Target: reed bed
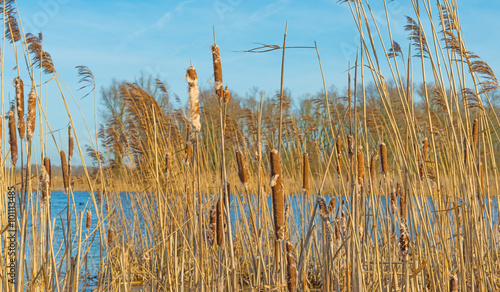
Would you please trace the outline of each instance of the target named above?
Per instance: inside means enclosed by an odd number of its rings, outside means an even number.
[[[500,191],[497,162],[500,143],[498,109],[491,97],[499,86],[491,68],[465,46],[455,0],[425,1],[411,0],[415,14],[406,20],[408,54],[392,37],[388,15],[388,30],[381,30],[367,1],[339,1],[351,11],[360,37],[360,49],[353,65],[349,64],[346,73],[348,88],[344,96],[328,93],[326,88],[295,112],[282,82],[280,92],[273,98],[263,98],[247,106],[222,83],[223,48],[212,44],[214,88],[200,90],[195,67],[190,63],[186,73],[188,110],[174,110],[162,101],[169,96],[165,84],[156,79],[152,89],[143,84],[123,82],[114,87],[120,111],[114,111],[91,140],[91,145],[81,145],[68,105],[70,93],[66,92],[48,53],[43,50],[41,37],[22,32],[22,23],[13,1],[4,1],[4,37],[16,53],[17,75],[10,90],[16,98],[6,113],[8,131],[3,131],[1,183],[5,190],[15,185],[15,221],[9,221],[9,195],[2,196],[0,219],[3,252],[0,258],[0,291],[135,291],[415,291],[500,291],[500,275],[498,202]],[[58,85],[69,123],[66,143],[54,138],[41,97],[49,81]],[[62,188],[67,198],[66,212],[55,219],[51,213],[51,192]],[[77,182],[89,190],[90,197],[83,212],[76,209],[74,195]],[[83,86],[94,87],[92,71],[85,67],[78,67]],[[6,251],[11,231],[15,229],[18,242],[15,257]],[[84,162],[84,175],[74,175],[72,156],[79,155]],[[55,144],[61,157],[48,157],[45,149],[50,142]],[[62,179],[56,180],[50,162],[60,160]],[[282,46],[264,46],[265,50],[282,50],[285,59],[286,31]],[[31,89],[24,115],[24,83]],[[415,80],[421,80],[420,102],[416,102]],[[84,154],[93,158],[95,167],[85,167]],[[99,258],[88,257],[93,245],[98,246]],[[59,231],[64,234],[61,243],[54,240]],[[35,169],[24,164],[39,160]],[[35,141],[35,131],[40,131],[40,142]],[[15,262],[14,277],[8,265]],[[319,50],[315,44],[320,70]]]

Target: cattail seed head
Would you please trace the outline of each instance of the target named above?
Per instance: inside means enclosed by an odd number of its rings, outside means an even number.
[[[88,208],[86,214],[86,229],[89,230],[91,226],[91,212]]]
[[[168,178],[170,173],[172,161],[172,158],[169,152],[166,152],[165,157],[165,162],[164,173],[166,178]]]
[[[217,202],[216,213],[216,237],[217,243],[220,247],[223,244],[224,240],[224,203],[222,199],[221,198],[223,197],[220,197]]]
[[[426,161],[428,161],[429,145],[428,138],[424,138],[422,142],[422,147],[423,159],[424,163]]]
[[[246,188],[248,181],[247,171],[245,165],[244,156],[241,150],[236,150],[236,157],[238,168],[238,174],[240,181],[243,185]]]
[[[33,135],[35,127],[36,113],[36,94],[34,90],[33,86],[29,95],[28,104],[27,125],[27,140],[31,142]]]
[[[222,72],[220,54],[218,45],[214,44],[211,48],[213,57],[214,80],[215,91],[218,97],[219,101],[219,105],[222,104],[223,95]]]
[[[111,247],[113,243],[113,239],[114,235],[113,234],[113,230],[112,228],[108,228],[108,246]]]
[[[66,194],[69,195],[69,184],[68,169],[65,152],[62,149],[60,152],[61,162],[61,166],[63,175],[63,179],[64,189]]]
[[[401,257],[408,255],[410,246],[410,243],[408,231],[406,225],[403,223],[401,223],[400,225],[400,229],[399,248],[399,253]]]
[[[321,217],[324,221],[329,220],[329,215],[328,210],[325,199],[323,197],[319,197],[317,198],[318,204],[318,209],[319,207],[320,215]]]
[[[330,200],[329,204],[328,205],[328,214],[331,214],[335,208],[336,202],[336,197],[332,197]]]
[[[476,119],[474,119],[472,127],[472,151],[474,151],[477,147],[477,143],[479,135],[479,121],[477,117]]]
[[[399,196],[400,208],[400,214],[401,220],[405,220],[406,216],[406,200],[404,195],[400,194]]]
[[[388,173],[388,167],[387,152],[387,148],[384,142],[379,142],[379,150],[381,161],[381,172],[385,177]]]
[[[189,214],[191,210],[192,204],[192,199],[190,189],[190,187],[188,183],[186,183],[185,186],[186,201],[187,203],[186,209],[186,213]]]
[[[373,152],[370,158],[370,170],[369,168],[370,174],[371,183],[372,185],[375,183],[376,165],[376,160],[377,162],[379,155],[378,156],[377,152]]]
[[[465,136],[463,140],[463,144],[464,160],[464,164],[466,169],[468,168],[469,162],[469,155],[467,139]]]
[[[24,111],[24,93],[23,82],[21,78],[17,77],[14,79],[14,83],[16,94],[16,102],[18,118],[18,123],[17,125],[19,133],[20,138],[23,139],[25,138],[25,132]]]
[[[199,91],[197,83],[198,80],[196,70],[194,66],[190,66],[187,71],[186,78],[188,84],[189,102],[188,106],[189,112],[189,120],[193,128],[196,132],[200,132],[201,128],[200,114],[199,107]]]
[[[293,250],[294,248],[292,243],[288,241],[287,241],[286,245],[287,255],[287,285],[288,291],[294,292],[297,291],[297,272],[296,268],[295,259],[293,255]]]
[[[47,170],[44,164],[41,168],[39,180],[40,184],[41,194],[41,201],[43,204],[47,204],[50,200],[51,193],[50,186],[50,178]]]
[[[270,152],[271,180],[275,183],[272,183],[272,191],[273,213],[274,217],[275,229],[276,240],[280,241],[285,238],[285,219],[284,212],[285,200],[283,186],[282,172],[279,153],[275,148]]]
[[[361,146],[359,146],[357,154],[357,164],[358,182],[359,186],[363,186],[364,172],[364,166],[363,147]]]
[[[395,214],[397,209],[397,198],[396,191],[393,186],[390,193],[391,207],[393,214]]]
[[[337,139],[336,143],[337,157],[337,163],[336,167],[337,174],[340,178],[341,174],[341,165],[342,167],[341,160],[341,144],[340,135]]]
[[[449,282],[450,290],[448,291],[453,292],[458,292],[458,277],[456,275],[452,275],[450,278]]]
[[[230,99],[231,95],[229,89],[228,91],[228,86],[226,85],[224,92],[224,103],[228,103]]]
[[[14,108],[8,113],[9,123],[8,121],[9,127],[9,140],[11,155],[12,165],[15,166],[17,161],[18,155],[17,137],[16,130],[16,123],[15,119]]]
[[[44,165],[45,168],[49,176],[49,186],[51,189],[51,181],[52,177],[51,172],[51,164],[50,159],[49,157],[45,157],[43,161]]]
[[[308,154],[306,153],[304,153],[303,158],[303,190],[304,194],[309,188],[309,161]]]
[[[68,128],[68,160],[70,165],[71,163],[71,159],[73,155],[74,146],[74,142],[72,132],[71,125],[69,125]]]
[[[209,228],[207,232],[207,236],[209,244],[212,245],[214,244],[216,232],[217,232],[217,214],[216,210],[217,208],[217,204],[213,204],[211,209],[210,212],[209,224]]]
[[[347,139],[348,145],[348,155],[350,159],[351,159],[354,154],[354,139],[353,135],[348,135]]]

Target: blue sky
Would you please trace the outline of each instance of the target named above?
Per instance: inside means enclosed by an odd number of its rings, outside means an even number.
[[[340,90],[345,90],[347,61],[354,61],[357,42],[357,32],[348,6],[333,0],[303,1],[282,0],[254,1],[232,0],[200,1],[164,1],[47,0],[35,1],[19,1],[18,6],[26,30],[35,33],[42,31],[44,36],[44,49],[51,54],[57,70],[77,99],[91,129],[93,128],[93,101],[91,97],[81,100],[82,92],[76,91],[79,87],[75,66],[86,65],[93,71],[98,89],[109,84],[113,78],[120,80],[132,80],[142,71],[158,75],[169,84],[171,93],[178,94],[182,101],[187,101],[187,86],[183,77],[191,59],[197,70],[201,87],[209,87],[212,74],[212,64],[210,46],[213,42],[212,25],[216,27],[217,41],[220,47],[224,80],[232,89],[244,95],[251,88],[256,86],[271,94],[279,88],[281,63],[281,53],[277,51],[264,54],[241,53],[241,51],[255,47],[255,42],[270,44],[281,44],[286,20],[289,24],[287,44],[291,46],[311,46],[317,40],[328,86],[333,85]],[[483,58],[496,72],[500,65],[500,58],[494,55],[500,46],[500,21],[497,16],[500,11],[500,1],[470,0],[459,0],[459,13],[468,48]],[[314,93],[322,89],[320,71],[314,50],[297,50],[287,51],[285,67],[285,87],[291,90],[293,97],[297,99],[307,93]],[[406,47],[408,33],[403,30],[406,15],[414,16],[412,8],[407,0],[395,0],[390,3],[389,10],[394,39]],[[56,90],[46,92],[49,105],[49,121],[54,129],[66,127],[68,119]],[[90,144],[81,118],[75,118],[83,144]],[[385,17],[380,1],[372,1],[375,14]],[[66,136],[65,130],[57,139],[65,144]],[[11,78],[7,71],[5,84],[7,91]],[[71,109],[77,117],[76,106],[71,105]],[[12,66],[6,62],[5,67],[8,72]]]

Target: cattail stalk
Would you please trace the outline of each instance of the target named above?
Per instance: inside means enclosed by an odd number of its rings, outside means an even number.
[[[282,241],[285,237],[285,218],[284,214],[285,200],[283,187],[282,168],[281,170],[280,158],[278,150],[274,149],[270,152],[271,174],[271,181],[270,185],[272,189],[273,214],[274,218],[276,241]]]
[[[72,170],[71,166],[72,166],[71,162],[73,154],[74,147],[74,143],[71,126],[70,124],[68,127],[68,181],[70,180],[71,174],[71,170]]]
[[[472,127],[472,148],[471,146],[473,153],[477,147],[477,143],[479,135],[479,121],[477,117],[476,119],[474,119]]]

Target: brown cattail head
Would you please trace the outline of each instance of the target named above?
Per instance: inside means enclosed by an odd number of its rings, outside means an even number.
[[[33,135],[35,127],[36,113],[36,95],[34,90],[33,86],[29,95],[28,104],[27,125],[27,140],[31,142]]]
[[[101,205],[102,203],[102,195],[101,191],[97,191],[95,194],[95,197],[98,204]]]
[[[224,103],[228,103],[230,99],[231,95],[229,89],[228,91],[228,86],[226,85],[224,92]]]
[[[286,242],[287,258],[287,285],[288,291],[294,292],[297,291],[297,272],[296,268],[295,259],[293,255],[293,250],[294,248],[292,243],[288,241]]]
[[[51,164],[50,159],[49,157],[45,157],[43,162],[44,164],[44,166],[49,176],[49,187],[51,187],[51,181],[52,177],[51,172]]]
[[[222,72],[220,54],[218,45],[214,44],[211,48],[213,57],[214,78],[215,84],[214,82],[215,90],[219,100],[219,106],[222,102],[223,96]]]
[[[406,225],[403,223],[400,224],[400,229],[399,248],[399,253],[401,257],[406,257],[404,256],[408,255],[410,246],[409,234]]]
[[[224,240],[224,203],[222,199],[220,199],[224,197],[219,197],[217,204],[216,211],[216,235],[217,243],[220,247],[223,244]]]
[[[384,142],[379,142],[379,150],[381,162],[381,173],[385,176],[387,176],[388,172],[388,167],[387,152],[387,148]]]
[[[71,125],[69,125],[68,128],[68,161],[70,165],[71,163],[71,159],[73,155],[74,146],[74,142],[73,138]]]
[[[19,133],[21,139],[25,139],[25,132],[24,111],[24,93],[23,82],[21,78],[17,76],[14,80],[14,84],[16,93],[16,102],[18,118],[18,123],[17,125]]]
[[[473,122],[472,129],[472,151],[476,151],[475,150],[477,147],[477,143],[479,135],[479,121],[477,117]]]
[[[370,170],[369,168],[370,174],[371,183],[373,186],[375,182],[376,166],[376,162],[379,156],[377,153],[378,152],[373,152],[370,158]]]
[[[339,136],[336,141],[337,159],[337,164],[336,168],[337,174],[340,178],[341,175],[341,165],[342,167],[341,160],[341,143],[340,136]]]
[[[423,159],[424,163],[426,161],[428,161],[429,145],[428,138],[424,138],[422,142],[422,147]]]
[[[86,216],[86,228],[87,230],[90,229],[91,225],[91,213],[90,209],[87,209]]]
[[[450,290],[448,291],[453,292],[458,292],[458,277],[456,275],[452,275],[450,278],[449,282]]]
[[[348,145],[348,155],[350,159],[351,159],[354,154],[354,137],[352,135],[348,135],[347,139]]]
[[[396,190],[392,187],[390,195],[391,203],[391,208],[394,215],[397,209],[397,199]]]
[[[404,195],[402,191],[402,188],[399,182],[397,184],[396,190],[398,197],[399,195],[400,209],[400,214],[401,220],[406,220],[406,200]]]
[[[272,189],[272,193],[273,211],[275,227],[276,240],[280,241],[285,238],[285,219],[284,212],[285,200],[283,187],[282,168],[281,170],[280,157],[278,152],[275,148],[270,152],[271,176],[271,181],[270,185]]]
[[[166,178],[168,178],[170,173],[172,161],[172,158],[169,152],[166,152],[165,157],[165,162],[164,173]]]
[[[63,179],[64,189],[67,195],[69,195],[69,184],[68,169],[65,152],[62,149],[60,152],[61,162],[61,166],[63,175]]]
[[[189,113],[189,120],[193,128],[196,132],[200,132],[201,128],[200,116],[199,105],[199,91],[197,83],[198,80],[196,70],[194,66],[190,66],[187,71],[186,78],[188,85],[189,101],[188,105]]]
[[[244,156],[241,150],[236,150],[236,157],[238,168],[238,174],[240,181],[246,189],[248,181],[247,171],[245,165]]]
[[[468,138],[464,137],[463,142],[464,159],[464,164],[466,169],[468,168],[469,162],[469,157],[468,144],[467,139]]]
[[[303,190],[304,194],[309,188],[309,161],[308,154],[306,153],[304,153],[303,158]]]
[[[108,228],[108,246],[111,247],[113,243],[113,232],[112,228]]]
[[[10,112],[9,110],[8,116],[9,120],[9,140],[11,155],[12,165],[15,166],[17,161],[18,155],[17,137],[16,130],[16,123],[15,119],[14,108],[12,108]]]
[[[187,204],[186,209],[186,213],[189,214],[191,210],[192,206],[192,199],[190,189],[190,187],[188,183],[186,183],[185,186],[186,200]]]
[[[41,168],[40,177],[39,179],[41,192],[41,203],[46,204],[50,201],[51,192],[50,187],[50,178],[47,170],[44,164]]]
[[[331,214],[335,208],[336,202],[336,197],[332,197],[329,202],[328,207],[328,214]]]
[[[319,211],[320,211],[320,215],[321,217],[324,221],[329,220],[329,215],[328,210],[325,199],[322,197],[318,197],[317,199]]]
[[[357,156],[357,166],[358,182],[359,186],[363,186],[364,172],[364,166],[363,147],[361,146],[358,147]]]

